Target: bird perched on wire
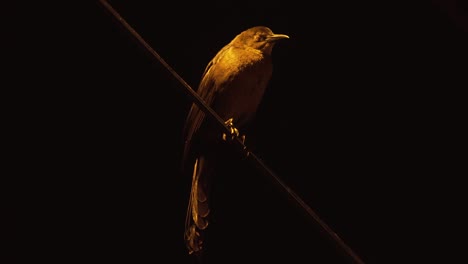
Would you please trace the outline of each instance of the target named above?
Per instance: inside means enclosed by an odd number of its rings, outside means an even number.
[[[257,26],[248,29],[237,35],[232,41],[222,48],[208,64],[204,72],[200,83],[197,92],[207,105],[211,107],[226,123],[231,129],[233,135],[226,135],[231,138],[239,136],[238,131],[252,120],[256,112],[272,74],[272,49],[278,40],[290,38],[286,35],[273,33],[270,28],[263,26]],[[219,142],[227,139],[210,119],[205,118],[205,114],[196,104],[192,104],[187,117],[184,129],[184,138],[185,142],[183,164],[185,171],[188,167],[192,176],[192,184],[187,212],[184,237],[189,253],[199,256],[203,251],[204,232],[209,223],[211,183],[217,158],[219,158]]]

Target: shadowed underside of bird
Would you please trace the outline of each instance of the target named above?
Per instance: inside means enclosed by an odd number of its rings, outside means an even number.
[[[232,41],[222,48],[208,64],[204,72],[197,91],[200,96],[222,119],[227,120],[231,119],[236,128],[240,130],[253,119],[272,74],[272,62],[271,55],[272,49],[277,40],[289,38],[286,34],[274,34],[268,27],[258,26],[246,30],[237,35]],[[192,183],[186,219],[184,236],[189,253],[200,256],[204,248],[204,233],[209,225],[210,207],[210,193],[213,176],[221,172],[215,171],[216,159],[220,158],[219,144],[223,142],[222,132],[214,125],[196,105],[192,104],[185,123],[184,132],[185,143],[183,161],[184,172],[191,168]]]

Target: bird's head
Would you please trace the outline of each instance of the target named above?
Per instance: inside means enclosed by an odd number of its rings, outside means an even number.
[[[253,48],[269,55],[271,54],[273,47],[277,40],[284,39],[288,39],[290,36],[283,34],[277,34],[273,33],[271,29],[267,27],[263,26],[257,26],[248,29],[240,33],[233,41],[247,46]]]

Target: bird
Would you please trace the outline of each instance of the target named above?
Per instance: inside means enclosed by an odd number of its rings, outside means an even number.
[[[185,120],[183,131],[184,143],[182,163],[183,170],[191,175],[191,185],[185,224],[184,238],[188,253],[200,257],[205,250],[204,244],[206,230],[210,221],[210,198],[213,177],[217,173],[215,169],[217,161],[220,156],[220,143],[240,135],[239,131],[252,122],[258,109],[273,72],[272,50],[278,40],[290,38],[285,34],[275,34],[268,26],[254,26],[244,30],[236,35],[232,40],[219,50],[206,66],[196,92],[204,102],[214,110],[218,116],[224,120],[226,125],[231,128],[231,135],[223,134],[196,104],[192,103]]]

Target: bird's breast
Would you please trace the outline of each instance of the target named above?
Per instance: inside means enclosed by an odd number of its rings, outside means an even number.
[[[215,78],[218,89],[218,93],[212,107],[223,119],[234,118],[234,122],[239,126],[250,120],[254,113],[256,112],[272,74],[272,65],[270,57],[265,57],[261,54],[255,53],[241,53],[236,56],[228,54],[224,61],[219,61],[216,66],[221,66],[214,70],[220,71],[214,74],[224,77],[220,78]]]

